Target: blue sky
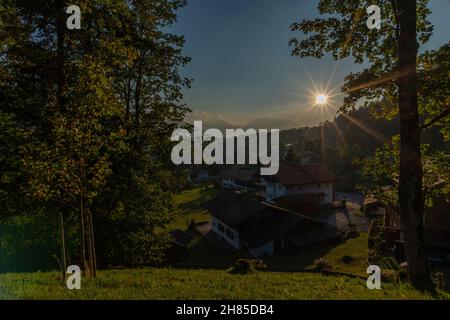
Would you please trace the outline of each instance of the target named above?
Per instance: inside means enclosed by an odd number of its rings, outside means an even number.
[[[191,117],[201,119],[207,117],[219,117],[234,124],[243,125],[258,119],[277,119],[281,126],[295,126],[312,125],[333,117],[335,112],[310,112],[311,100],[306,88],[312,88],[311,82],[326,83],[336,69],[334,76],[331,80],[330,87],[339,87],[348,73],[363,68],[349,60],[337,62],[330,57],[319,59],[291,57],[288,42],[294,34],[288,29],[292,22],[318,17],[317,1],[305,0],[190,0],[187,6],[180,10],[178,21],[171,31],[186,36],[185,54],[192,58],[190,65],[183,70],[183,74],[194,79],[193,87],[185,92],[185,101],[194,112]],[[431,0],[430,6],[433,12],[431,20],[435,27],[434,35],[431,41],[426,45],[426,49],[436,48],[449,40],[450,26],[450,0]],[[334,108],[339,107],[339,97],[335,102]]]

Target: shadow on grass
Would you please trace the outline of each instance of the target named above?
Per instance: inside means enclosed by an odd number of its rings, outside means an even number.
[[[279,268],[306,269],[315,269],[314,261],[317,259],[322,258],[331,264],[332,271],[341,272],[361,276],[366,276],[367,262],[367,234],[362,232],[358,238],[349,239],[339,243],[329,245],[325,247],[307,252],[288,255],[278,255],[264,259],[268,267]]]
[[[264,260],[268,267],[280,268],[305,269],[312,269],[314,266],[314,260],[325,257],[328,253],[341,244],[337,243],[326,247],[307,252],[300,253],[294,254],[283,254],[265,258]]]
[[[225,252],[219,249],[208,239],[200,235],[197,239],[195,239],[189,247],[189,253],[188,257],[182,263],[191,264],[205,265],[218,266],[231,266],[234,262],[234,253]]]

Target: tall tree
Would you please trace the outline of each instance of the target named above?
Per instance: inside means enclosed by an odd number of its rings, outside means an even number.
[[[399,113],[401,125],[400,134],[400,164],[399,207],[405,241],[409,280],[415,285],[427,288],[431,287],[430,271],[428,266],[423,222],[424,204],[422,189],[422,172],[420,148],[420,132],[418,100],[417,59],[419,44],[425,43],[431,37],[433,26],[426,20],[430,11],[427,7],[428,0],[400,0],[354,1],[322,0],[318,3],[320,13],[329,15],[327,17],[293,24],[292,31],[301,31],[307,34],[314,33],[310,37],[301,40],[294,38],[290,43],[293,47],[293,55],[321,57],[327,52],[331,52],[334,58],[341,59],[352,56],[356,63],[368,62],[371,66],[358,73],[349,75],[343,88],[345,95],[343,111],[353,109],[363,97],[367,106],[374,102],[383,102],[390,113]],[[370,30],[365,23],[369,17],[365,9],[374,4],[381,8],[382,16],[381,28]]]
[[[417,58],[418,53],[417,32],[417,5],[416,0],[407,0],[405,1],[397,1],[398,9],[397,17],[399,30],[399,65],[398,69],[400,74],[398,78],[400,127],[400,157],[399,194],[399,208],[405,243],[406,249],[406,258],[408,262],[408,278],[420,287],[427,287],[431,283],[425,239],[424,222],[424,199],[422,188],[423,171],[421,159],[418,101]]]
[[[0,125],[10,131],[0,139],[7,139],[8,150],[18,150],[18,156],[7,162],[12,174],[0,184],[0,193],[7,192],[12,198],[13,178],[20,182],[16,187],[33,206],[33,210],[19,209],[20,200],[15,205],[13,200],[0,204],[15,207],[17,213],[45,212],[49,216],[63,216],[72,252],[67,254],[83,266],[86,274],[95,276],[97,255],[107,265],[145,265],[160,262],[168,242],[166,227],[174,178],[170,171],[170,133],[187,110],[182,101],[182,89],[190,83],[179,75],[179,69],[190,60],[182,55],[183,37],[169,34],[166,27],[176,20],[176,11],[186,2],[181,0],[94,1],[82,0],[77,2],[82,14],[81,30],[68,30],[65,25],[67,0],[4,0],[0,9],[0,94],[1,112]],[[13,134],[17,139],[8,139]]]

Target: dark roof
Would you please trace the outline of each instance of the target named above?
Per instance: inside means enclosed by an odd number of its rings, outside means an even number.
[[[293,165],[281,164],[277,174],[273,176],[267,178],[267,180],[272,181],[276,181],[284,185],[295,185],[312,184],[328,182],[334,182],[338,180],[333,173],[324,165],[319,163],[313,163],[315,164]]]
[[[287,231],[293,228],[304,221],[309,220],[308,218],[281,208],[264,203],[264,208],[261,212],[266,212],[272,215],[270,218],[259,222],[255,225],[246,225],[240,228],[240,235],[248,244],[252,248],[258,247],[282,235]]]
[[[210,211],[212,215],[231,227],[236,227],[246,220],[250,218],[263,209],[264,209],[264,205],[251,199],[247,198],[243,195],[230,191],[225,191],[213,199],[205,203],[204,207]]]
[[[319,210],[320,204],[323,200],[325,195],[322,193],[308,193],[304,194],[297,194],[280,197],[274,200],[277,206],[299,213],[303,214],[311,212],[315,212]]]
[[[178,229],[171,231],[170,234],[172,237],[175,243],[179,244],[179,245],[187,247],[189,244],[194,238],[194,236],[188,233]]]
[[[304,193],[302,194],[295,194],[279,197],[274,201],[278,204],[294,205],[298,204],[314,202],[323,200],[326,194],[322,193]]]
[[[322,226],[330,233],[332,229],[336,229],[333,235],[340,234],[339,230],[325,223],[289,210],[268,203],[256,201],[231,191],[226,191],[204,205],[211,213],[215,217],[232,228],[238,229],[241,238],[247,242],[250,247],[254,248],[259,246],[278,237],[304,223],[308,223],[309,226],[312,223],[316,225],[316,229]],[[252,221],[246,222],[257,215],[266,215],[270,216],[257,222]],[[321,241],[320,237],[317,241]]]
[[[222,177],[232,178],[241,181],[246,182],[250,182],[255,179],[255,176],[256,170],[244,167],[233,167],[228,170],[225,171],[222,175]]]

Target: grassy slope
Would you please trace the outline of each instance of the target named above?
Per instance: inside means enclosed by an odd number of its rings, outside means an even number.
[[[178,229],[185,230],[187,229],[187,225],[192,218],[197,223],[210,221],[210,215],[208,211],[202,207],[203,203],[211,199],[221,191],[212,185],[206,185],[208,189],[205,191],[205,185],[197,186],[182,192],[174,197],[175,209],[172,215],[173,221],[169,226],[170,230]]]
[[[5,274],[0,276],[0,299],[431,299],[430,295],[419,292],[406,285],[383,284],[383,290],[371,291],[367,289],[363,280],[304,273],[278,273],[260,272],[248,275],[232,275],[226,271],[200,270],[150,269],[142,270],[121,270],[101,271],[97,279],[82,282],[82,291],[69,291],[58,280],[59,273]],[[367,254],[367,235],[363,233],[359,238],[349,240],[342,244],[328,247],[306,254],[300,255],[272,257],[267,259],[268,264],[272,266],[303,268],[312,267],[312,262],[319,257],[323,257],[330,262],[335,271],[365,275],[365,258]],[[210,220],[208,212],[201,208],[200,204],[214,196],[219,190],[211,188],[206,191],[200,187],[196,187],[177,195],[175,199],[178,209],[173,213],[174,221],[169,228],[174,229],[186,229],[186,222],[192,219],[201,222]],[[217,251],[215,247],[200,237],[192,243],[188,262],[203,263],[231,264],[233,257]],[[342,255],[351,255],[355,260],[346,265],[341,261]]]
[[[345,277],[323,276],[319,274],[259,272],[247,275],[232,275],[226,271],[197,270],[153,269],[142,270],[114,270],[100,272],[96,280],[82,282],[82,289],[78,291],[70,291],[58,282],[58,273],[10,274],[0,275],[0,299],[431,299],[431,295],[417,291],[406,285],[384,284],[382,290],[367,290],[364,280],[352,279]],[[442,295],[438,298],[450,298]]]
[[[295,255],[282,255],[266,258],[267,266],[280,267],[288,266],[292,268],[302,268],[309,269],[314,267],[314,259],[323,258],[331,264],[331,270],[339,272],[353,274],[362,276],[366,276],[367,262],[367,233],[361,233],[361,235],[357,238],[347,240],[343,243],[329,246],[307,253]],[[349,263],[344,263],[341,258],[346,255],[351,257],[354,259]]]

